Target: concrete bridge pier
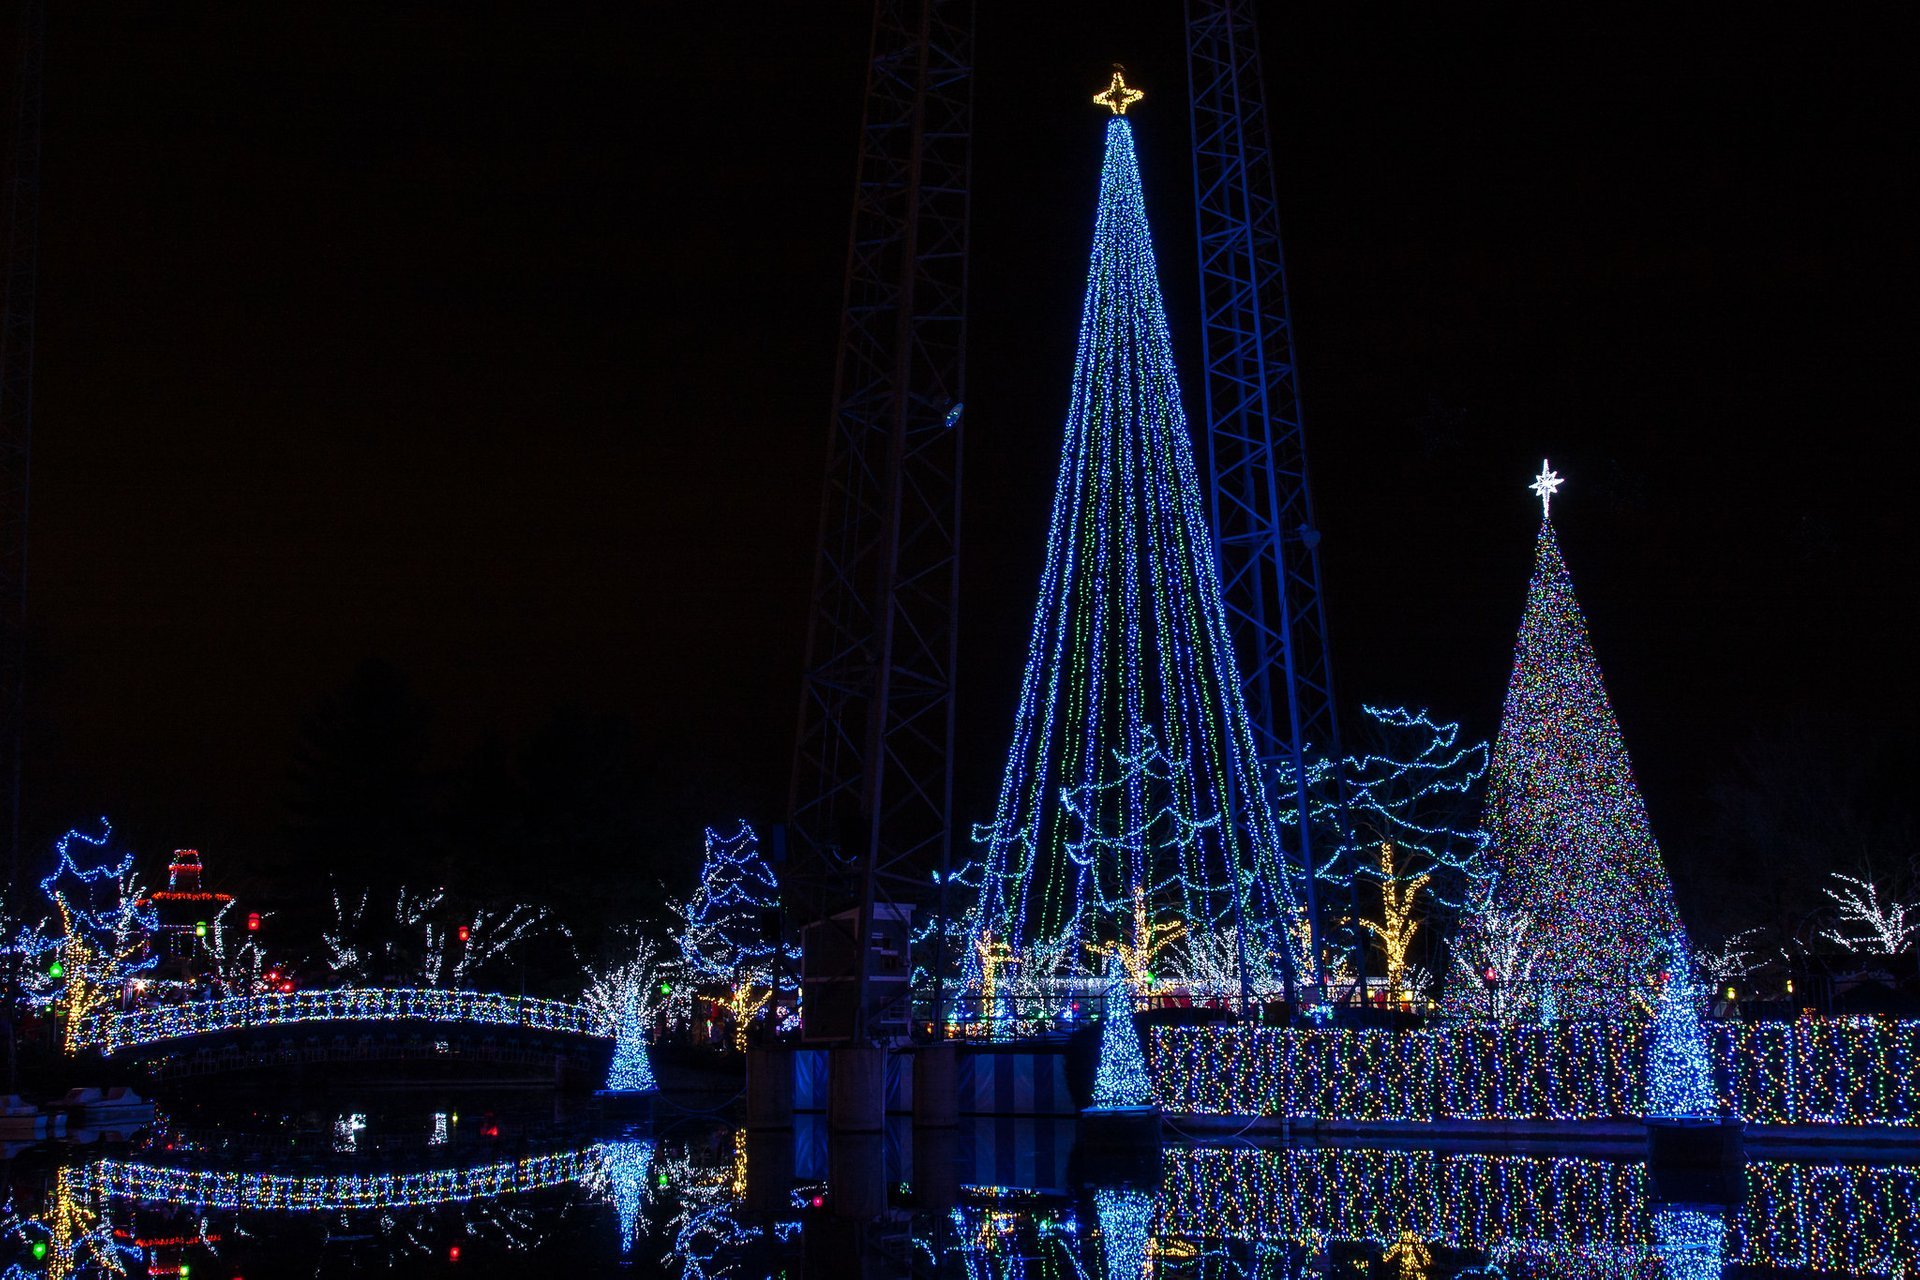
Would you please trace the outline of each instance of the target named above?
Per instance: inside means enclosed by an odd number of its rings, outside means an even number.
[[[829,1050],[829,1094],[828,1119],[830,1131],[841,1133],[878,1133],[884,1128],[888,1051],[883,1047],[864,1045],[842,1045]]]
[[[750,1046],[746,1052],[746,1126],[749,1131],[787,1130],[793,1127],[795,1080],[795,1051],[788,1047],[777,1046]]]
[[[913,1055],[913,1124],[916,1129],[952,1128],[958,1124],[957,1067],[957,1048],[952,1042],[942,1042],[917,1049]]]

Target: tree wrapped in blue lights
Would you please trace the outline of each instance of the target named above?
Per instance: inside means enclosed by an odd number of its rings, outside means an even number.
[[[1152,1085],[1135,1020],[1133,998],[1122,961],[1117,956],[1109,960],[1099,1051],[1091,1110],[1123,1110],[1144,1108],[1152,1106]]]
[[[158,963],[149,946],[159,923],[134,873],[131,852],[114,862],[77,862],[75,844],[100,850],[111,841],[112,826],[102,817],[98,837],[71,829],[56,844],[57,862],[53,872],[40,882],[40,889],[52,911],[51,918],[37,927],[21,927],[13,946],[21,961],[23,991],[32,1003],[53,1008],[65,1019],[62,1041],[66,1053],[76,1053],[97,1033],[92,1021],[126,994],[128,982]]]
[[[1130,125],[1117,113],[1109,120],[1089,274],[1046,553],[1006,767],[993,820],[975,829],[986,865],[970,933],[1006,940],[1019,958],[1041,946],[1069,956],[1080,975],[1113,945],[1152,946],[1139,929],[1177,920],[1191,931],[1239,927],[1244,946],[1277,956],[1296,972],[1309,961],[1296,928],[1299,899],[1257,765],[1172,354]],[[968,985],[977,993],[983,976],[969,960]]]
[[[1643,987],[1649,962],[1677,939],[1684,956],[1685,942],[1672,891],[1550,519],[1543,511],[1529,595],[1515,646],[1515,661],[1492,755],[1484,824],[1500,879],[1493,903],[1531,920],[1535,981],[1553,984],[1560,1016],[1615,1016],[1629,1009]],[[1535,489],[1548,498],[1559,479],[1545,469]]]
[[[724,1001],[732,1021],[735,1048],[745,1049],[747,1030],[754,1019],[774,998],[778,971],[785,969],[778,920],[779,884],[771,864],[761,855],[755,831],[743,820],[734,834],[725,837],[709,827],[705,832],[705,856],[697,889],[685,904],[670,904],[682,923],[674,940],[679,952],[681,972],[698,984],[725,988]],[[789,948],[784,960],[794,959]]]
[[[1650,1029],[1646,1065],[1646,1116],[1665,1119],[1708,1119],[1718,1115],[1711,1062],[1699,1014],[1701,996],[1684,955],[1677,955],[1669,969],[1661,974],[1654,1015]]]
[[[631,1094],[654,1092],[657,1088],[648,1049],[649,1032],[663,1004],[669,987],[653,941],[641,937],[634,944],[633,954],[625,962],[590,975],[582,1000],[599,1026],[614,1033],[615,1049],[604,1091]]]

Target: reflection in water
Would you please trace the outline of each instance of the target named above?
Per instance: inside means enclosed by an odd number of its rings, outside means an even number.
[[[1146,1192],[1131,1187],[1096,1190],[1094,1200],[1100,1229],[1107,1280],[1140,1280],[1147,1266],[1147,1252],[1154,1214],[1153,1197]]]
[[[1003,1126],[845,1141],[812,1133],[754,1136],[706,1121],[572,1144],[508,1117],[463,1126],[451,1112],[422,1112],[411,1122],[353,1109],[280,1126],[249,1116],[262,1156],[246,1156],[232,1132],[173,1130],[136,1150],[98,1157],[76,1149],[63,1161],[22,1157],[11,1173],[16,1212],[1,1232],[16,1269],[3,1277],[142,1274],[273,1275],[297,1259],[301,1275],[438,1273],[450,1262],[516,1255],[519,1274],[594,1274],[613,1263],[674,1280],[908,1276],[939,1280],[1453,1280],[1463,1277],[1719,1280],[1732,1268],[1780,1269],[1801,1276],[1912,1276],[1920,1266],[1914,1217],[1920,1167],[1753,1162],[1745,1202],[1730,1211],[1659,1203],[1639,1161],[1523,1153],[1326,1147],[1168,1148],[1158,1185],[1071,1189],[1061,1163],[1031,1157],[1072,1140]],[[351,1117],[352,1150],[334,1143],[339,1115]],[[1098,1180],[1103,1162],[1076,1157],[1082,1172]]]
[[[1718,1280],[1722,1276],[1725,1224],[1718,1211],[1681,1206],[1662,1206],[1653,1212],[1654,1242],[1665,1280]]]

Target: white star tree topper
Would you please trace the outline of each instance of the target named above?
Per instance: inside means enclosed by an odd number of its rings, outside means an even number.
[[[1543,458],[1542,471],[1528,488],[1541,498],[1543,510],[1543,518],[1549,517],[1551,500],[1558,488],[1565,483],[1564,479],[1549,467],[1547,460]]]

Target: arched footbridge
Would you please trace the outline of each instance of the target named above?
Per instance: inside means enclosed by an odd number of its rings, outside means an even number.
[[[108,1014],[96,1019],[90,1038],[109,1058],[145,1062],[157,1076],[176,1077],[314,1063],[456,1061],[524,1072],[553,1073],[556,1079],[587,1078],[604,1071],[614,1033],[587,1005],[565,1001],[433,988],[348,988],[229,997]]]

